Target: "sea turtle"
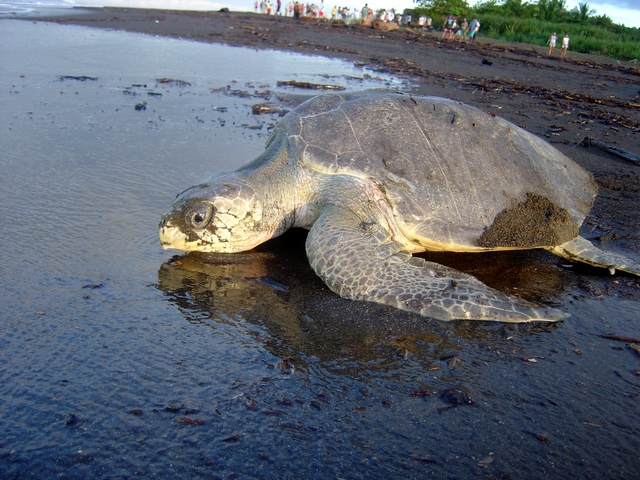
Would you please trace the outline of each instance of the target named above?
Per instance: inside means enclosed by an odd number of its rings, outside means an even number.
[[[161,246],[185,251],[238,252],[249,250],[295,226],[310,229],[305,246],[312,268],[334,292],[345,298],[378,302],[441,320],[468,319],[510,322],[555,321],[569,316],[559,310],[537,306],[492,289],[468,274],[411,255],[416,252],[431,251],[473,252],[541,248],[568,259],[640,275],[640,265],[629,258],[599,250],[577,232],[591,207],[597,190],[590,174],[545,141],[507,121],[456,101],[435,97],[422,97],[377,90],[324,94],[308,100],[282,118],[267,141],[265,153],[234,172],[224,172],[179,194],[160,224]]]

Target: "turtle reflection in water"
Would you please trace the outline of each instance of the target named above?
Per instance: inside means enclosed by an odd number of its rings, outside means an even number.
[[[312,268],[335,293],[349,299],[374,301],[442,320],[464,319],[511,322],[556,321],[569,316],[561,311],[537,306],[490,288],[472,276],[411,255],[416,252],[431,251],[473,252],[541,248],[573,261],[640,274],[640,265],[632,259],[599,250],[577,233],[598,192],[590,174],[546,142],[511,123],[455,101],[434,97],[421,97],[375,90],[354,93],[321,95],[310,99],[285,116],[268,139],[265,152],[235,172],[224,172],[180,194],[159,225],[162,247],[182,250],[232,253],[249,250],[295,226],[310,229],[305,246]]]

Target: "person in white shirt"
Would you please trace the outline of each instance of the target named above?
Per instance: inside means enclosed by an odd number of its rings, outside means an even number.
[[[569,45],[569,35],[567,34],[566,33],[562,40],[562,48],[560,56],[560,58],[565,58]]]
[[[548,56],[551,56],[555,48],[557,39],[557,35],[555,31],[548,40],[547,43],[549,46]]]

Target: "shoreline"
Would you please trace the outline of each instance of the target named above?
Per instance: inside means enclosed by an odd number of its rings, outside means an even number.
[[[598,139],[612,136],[621,148],[632,148],[624,133],[640,133],[640,93],[637,88],[640,78],[640,69],[631,63],[627,65],[608,58],[569,52],[567,60],[546,57],[546,47],[510,43],[481,37],[475,42],[441,41],[439,32],[424,33],[409,29],[390,32],[325,20],[270,16],[248,12],[180,11],[110,7],[100,8],[74,7],[71,15],[30,15],[24,19],[132,32],[203,42],[260,49],[268,49],[337,58],[363,65],[369,68],[411,79],[416,86],[413,93],[449,97],[498,114],[540,136],[551,137],[535,115],[523,115],[523,110],[549,111],[554,116],[564,116],[563,112],[576,110],[582,117],[596,121],[588,136]],[[551,141],[573,143],[581,131],[569,125],[564,133]]]
[[[212,16],[226,16],[233,20],[252,17],[277,24],[285,22],[297,22],[298,26],[330,26],[334,28],[344,28],[358,30],[362,33],[374,32],[371,37],[391,38],[397,40],[397,35],[403,33],[431,39],[440,40],[441,31],[404,27],[396,31],[383,31],[358,25],[347,25],[342,22],[328,19],[309,18],[295,19],[291,17],[259,14],[252,12],[232,11],[224,12],[212,10],[179,10],[147,8],[75,6],[70,8],[46,8],[46,14],[41,11],[28,13],[29,18],[35,20],[48,18],[59,23],[72,23],[65,13],[73,12],[71,16],[85,16],[87,22],[124,21],[141,20],[141,17],[152,17],[156,19],[165,19],[169,16],[177,16],[208,19]],[[506,41],[480,35],[475,42],[452,40],[442,42],[442,44],[475,46],[496,48],[519,55],[537,57],[546,57],[548,46]],[[566,59],[560,59],[558,50],[552,59],[569,63],[588,64],[597,68],[607,68],[635,70],[635,74],[640,76],[640,67],[636,60],[626,61],[615,59],[601,55],[569,51]],[[199,37],[201,41],[216,41],[206,38],[206,34],[199,33],[193,24],[188,31],[183,28],[181,38],[193,39]],[[122,28],[112,25],[108,28],[112,28],[156,34],[150,27],[138,24],[131,28]],[[293,46],[280,42],[275,48],[283,50],[298,50],[302,45]],[[138,19],[113,17],[107,18],[110,13],[115,13],[129,17],[136,14],[140,15]],[[244,46],[252,45],[260,47],[259,43],[245,39],[239,42]],[[270,43],[277,39],[262,37],[259,41]],[[327,50],[325,54],[338,54],[347,52]],[[107,28],[97,25],[93,25],[98,28]],[[22,15],[11,18],[23,18]],[[159,35],[171,35],[166,32]]]
[[[344,28],[358,30],[363,33],[374,32],[373,39],[377,36],[396,39],[398,34],[410,34],[440,41],[441,31],[403,27],[396,31],[384,31],[358,25],[347,25],[342,22],[327,19],[309,18],[295,19],[291,17],[259,14],[252,12],[231,11],[179,10],[147,8],[75,6],[69,8],[46,8],[47,12],[37,11],[27,14],[30,19],[48,18],[61,23],[67,23],[72,19],[66,19],[65,13],[73,12],[71,16],[85,16],[87,21],[116,21],[121,19],[115,17],[107,18],[110,13],[128,16],[138,14],[142,17],[165,18],[169,16],[177,16],[208,19],[212,16],[221,15],[226,16],[233,20],[252,17],[276,24],[286,22],[297,22],[298,26],[330,26],[334,28]],[[546,57],[548,46],[506,41],[480,35],[474,43],[454,40],[443,41],[444,44],[476,46],[487,46],[525,56]],[[635,70],[640,77],[640,68],[635,60],[623,61],[600,55],[568,51],[568,58],[563,60],[559,58],[559,52],[555,51],[554,59],[561,61],[575,63],[586,63],[599,68],[605,67],[620,67]],[[197,29],[192,24],[191,31],[183,30],[182,34],[187,38],[201,37],[200,41],[213,41],[206,38],[206,34],[198,35]],[[145,30],[141,33],[153,33],[152,29],[139,24],[131,29],[121,28],[125,30],[136,31]],[[300,44],[296,47],[280,42],[276,48],[285,50],[301,48]],[[245,40],[239,42],[244,46],[251,44],[261,46],[257,43]],[[275,39],[263,37],[259,41],[270,43]],[[130,21],[133,19],[129,18],[122,21]],[[341,53],[329,51],[324,53]]]

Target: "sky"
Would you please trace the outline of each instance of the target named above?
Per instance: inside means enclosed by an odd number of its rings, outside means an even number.
[[[253,0],[74,0],[74,3],[81,5],[112,6],[123,6],[143,8],[180,9],[187,10],[218,10],[223,7],[227,7],[231,10],[253,10]],[[640,27],[640,0],[579,0],[566,0],[569,10],[581,3],[587,2],[598,15],[607,14],[614,22],[623,24],[630,27]],[[412,0],[325,0],[325,10],[329,11],[335,5],[361,8],[366,2],[372,9],[387,8],[394,8],[398,11],[417,6]],[[320,0],[304,0],[304,3],[320,3]],[[282,0],[284,6],[290,0]],[[473,5],[476,0],[467,0]],[[274,4],[276,0],[271,0]]]

